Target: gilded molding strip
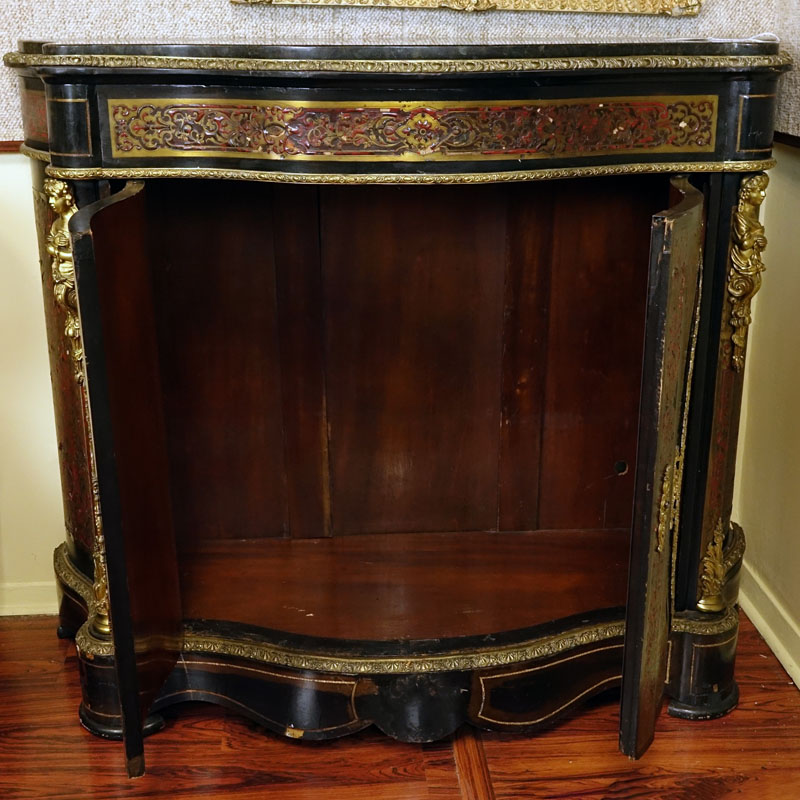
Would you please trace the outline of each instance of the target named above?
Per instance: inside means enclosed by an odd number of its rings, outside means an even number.
[[[776,165],[774,158],[756,161],[734,161],[662,162],[550,168],[493,172],[435,174],[431,173],[360,173],[356,174],[336,173],[292,173],[272,171],[195,167],[180,168],[172,167],[91,167],[79,168],[51,166],[47,168],[48,175],[66,180],[110,179],[187,178],[237,180],[299,184],[475,184],[650,173],[701,172],[747,172],[770,169]]]
[[[672,632],[708,636],[720,635],[736,628],[740,622],[737,607],[727,608],[725,615],[715,619],[696,619],[678,614],[673,617],[671,628]]]
[[[624,619],[616,622],[578,628],[559,634],[501,648],[443,654],[397,657],[350,658],[333,655],[304,653],[273,645],[231,640],[190,631],[185,631],[183,648],[185,652],[200,652],[248,659],[298,669],[350,674],[404,674],[477,670],[545,658],[586,645],[622,636],[624,632]]]
[[[293,669],[352,675],[405,674],[476,670],[514,664],[549,657],[582,646],[624,636],[624,619],[616,622],[570,630],[560,634],[494,650],[454,652],[444,654],[398,657],[347,657],[330,654],[308,653],[267,643],[261,644],[184,630],[182,647],[183,653],[198,653],[237,658]],[[76,643],[80,652],[87,657],[113,657],[114,651],[112,641],[95,636],[87,623],[76,634]],[[147,649],[159,643],[154,640],[137,644],[140,649]]]
[[[740,188],[738,205],[733,215],[732,239],[727,289],[731,306],[729,322],[733,329],[731,336],[732,350],[732,365],[736,372],[742,372],[744,366],[748,329],[751,323],[751,303],[762,284],[761,274],[765,269],[761,255],[767,244],[763,226],[759,221],[759,211],[765,197],[769,179],[767,175],[760,173],[743,180]]]
[[[39,160],[48,163],[50,162],[50,156],[49,151],[45,151],[30,147],[24,144],[22,144],[18,150],[21,154],[36,160]]]
[[[429,9],[442,8],[465,12],[497,10],[508,11],[538,11],[662,15],[675,16],[697,16],[704,0],[229,0],[234,4],[254,5],[259,4],[286,5],[296,5],[423,8]]]
[[[108,98],[107,107],[111,154],[114,159],[179,157],[206,158],[230,157],[287,160],[377,161],[516,160],[649,153],[712,153],[715,148],[718,102],[717,95],[625,96],[547,100],[399,101],[395,100],[319,102],[204,98]]]
[[[769,55],[631,55],[624,56],[448,59],[280,59],[220,57],[182,57],[143,55],[81,54],[59,55],[10,52],[4,56],[4,65],[14,68],[37,67],[62,67],[120,69],[160,69],[235,72],[348,72],[370,74],[437,74],[460,73],[651,69],[662,70],[684,70],[782,68],[792,65],[792,57],[786,52]]]
[[[91,603],[92,597],[91,591],[92,583],[78,568],[74,566],[68,555],[66,543],[62,543],[55,550],[53,556],[54,571],[58,579],[81,598],[88,607]]]
[[[663,552],[668,529],[672,528],[672,514],[674,506],[674,493],[673,482],[675,467],[675,463],[669,463],[666,467],[663,475],[656,532],[656,552],[659,553]]]

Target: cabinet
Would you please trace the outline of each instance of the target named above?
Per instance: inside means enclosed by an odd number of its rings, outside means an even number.
[[[23,44],[5,62],[19,73],[27,152],[32,160],[68,537],[56,553],[62,635],[76,637],[84,693],[80,720],[93,734],[124,739],[129,774],[144,771],[143,735],[159,728],[161,709],[188,699],[221,703],[290,738],[326,739],[374,725],[403,741],[433,741],[467,723],[495,730],[534,732],[598,693],[621,688],[620,747],[634,758],[647,749],[665,694],[672,714],[692,719],[722,715],[735,706],[736,594],[745,536],[729,515],[750,300],[759,287],[765,237],[757,216],[767,183],[777,79],[789,62],[770,41],[503,47],[375,48]]]

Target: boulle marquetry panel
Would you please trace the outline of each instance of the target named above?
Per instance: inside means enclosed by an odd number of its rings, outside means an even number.
[[[403,160],[487,158],[525,159],[571,155],[591,156],[612,152],[698,153],[714,151],[717,119],[717,96],[597,98],[512,102],[472,101],[466,104],[433,102],[394,102],[390,99],[361,103],[246,103],[208,99],[199,104],[190,100],[108,99],[108,116],[113,158],[139,155],[156,157],[186,154],[235,157],[239,154],[278,159],[329,158],[339,161],[364,159]]]
[[[729,518],[735,444],[751,302],[762,280],[765,233],[757,217],[767,183],[776,83],[787,62],[774,43],[749,41],[457,48],[371,48],[25,44],[5,62],[19,71],[27,153],[32,157],[68,533],[55,558],[62,634],[76,638],[84,695],[79,719],[100,737],[123,739],[129,774],[144,771],[143,736],[160,729],[162,709],[190,699],[219,703],[290,739],[330,739],[373,725],[400,740],[419,742],[445,737],[464,725],[531,734],[596,695],[621,690],[620,747],[634,757],[647,749],[665,693],[673,715],[701,720],[735,707],[736,600],[745,533]]]

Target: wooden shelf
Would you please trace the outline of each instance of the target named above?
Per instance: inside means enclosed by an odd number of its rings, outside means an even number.
[[[473,636],[525,628],[603,608],[625,605],[629,540],[629,530],[553,531],[498,533],[476,532],[387,534],[299,540],[285,539],[235,540],[204,542],[181,556],[181,588],[184,618],[224,620],[301,635],[376,641]]]

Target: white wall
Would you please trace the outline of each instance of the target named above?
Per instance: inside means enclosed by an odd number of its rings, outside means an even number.
[[[762,287],[754,303],[745,374],[745,389],[739,445],[734,516],[743,526],[748,542],[742,584],[742,605],[795,680],[800,686],[800,538],[797,534],[800,523],[800,149],[777,146],[778,167],[770,173],[771,180],[762,212],[769,244],[763,257],[767,267]]]
[[[0,350],[0,614],[53,613],[57,610],[51,551],[65,536],[45,332],[43,304],[31,192],[31,177],[28,159],[16,154],[0,154]]]

